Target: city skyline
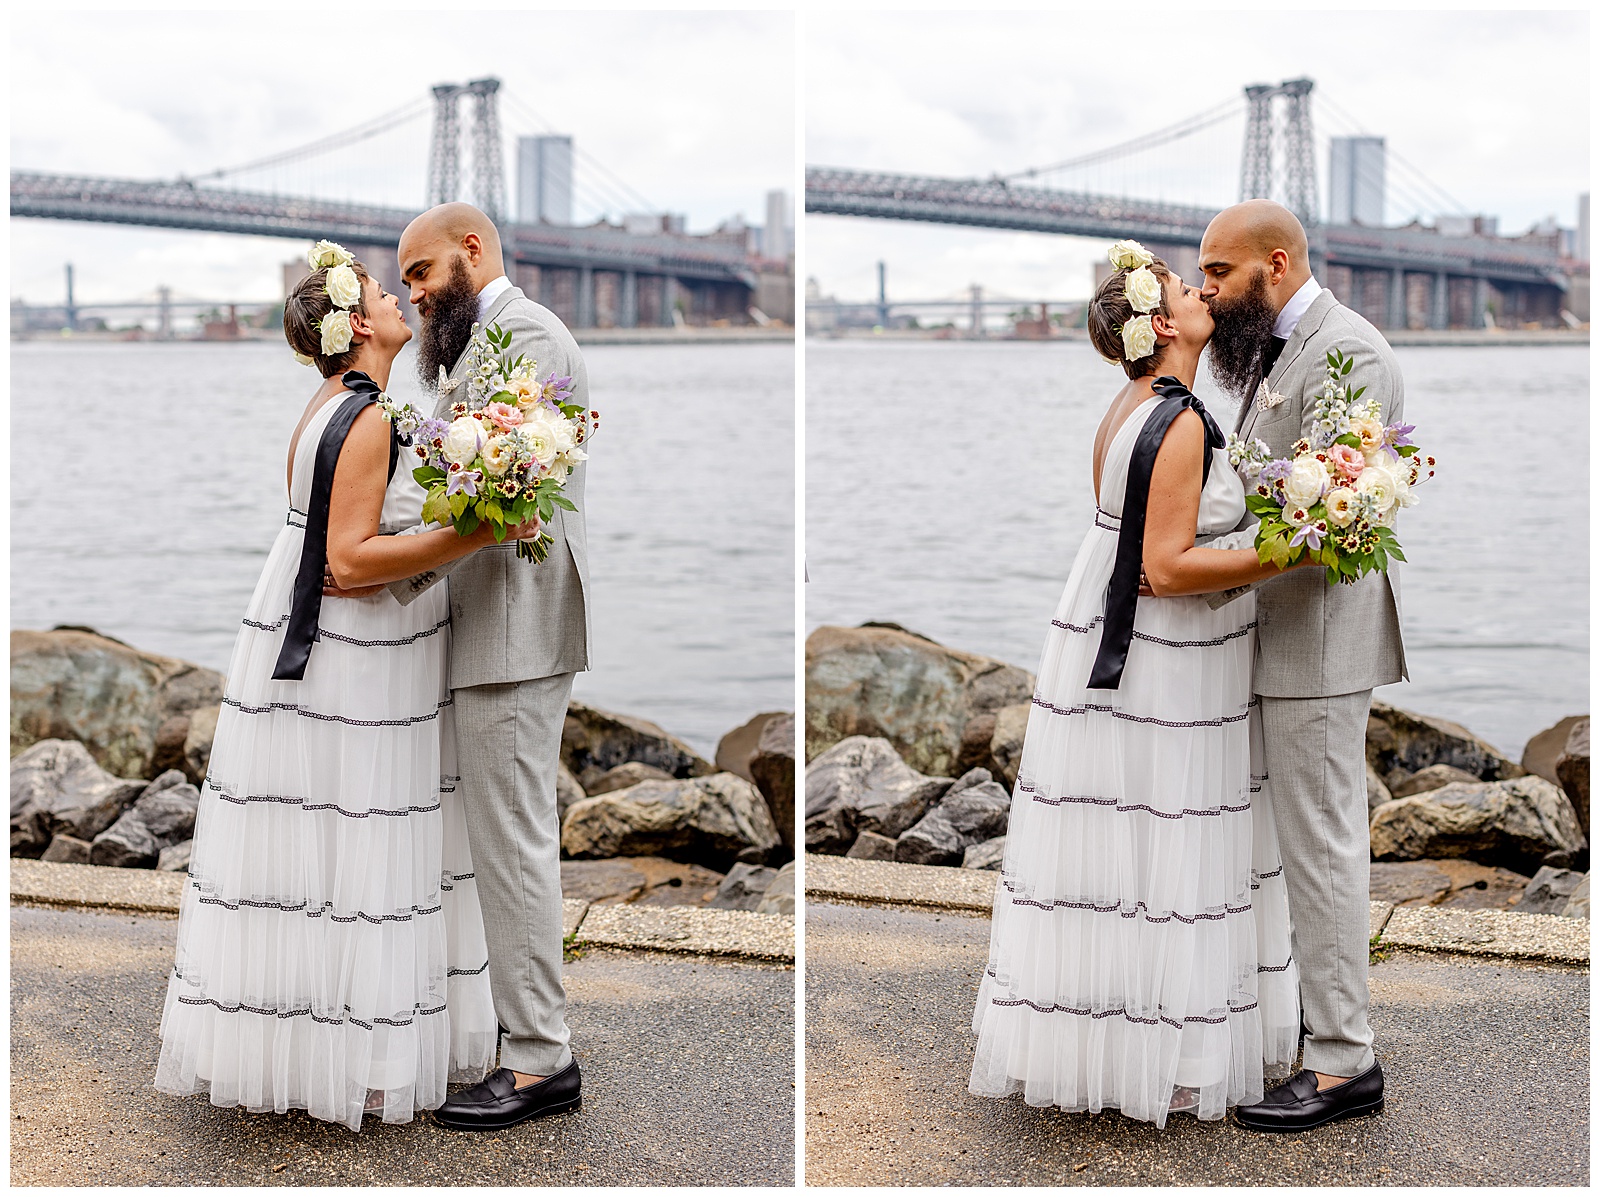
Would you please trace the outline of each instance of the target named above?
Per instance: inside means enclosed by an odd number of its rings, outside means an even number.
[[[1239,97],[1244,84],[1310,76],[1338,119],[1318,126],[1317,172],[1324,209],[1328,192],[1327,137],[1363,133],[1385,138],[1389,150],[1472,212],[1498,216],[1501,234],[1516,234],[1553,215],[1567,228],[1576,223],[1578,194],[1588,189],[1588,73],[1550,70],[1553,47],[1588,44],[1588,13],[1301,12],[1150,13],[1135,33],[1123,15],[1095,13],[928,14],[913,25],[894,13],[837,14],[805,28],[807,164],[979,178],[1056,162],[1151,133]],[[973,282],[1002,294],[1079,299],[1089,295],[1092,265],[1104,248],[1092,240],[1043,234],[973,230],[831,216],[807,216],[805,272],[828,294],[854,301],[876,296],[876,262],[887,262],[890,298],[955,297]],[[1217,206],[1236,198],[1243,117],[1162,149],[1173,168],[1161,173],[1160,155],[1147,153],[1124,167],[1060,176],[1056,185]],[[1392,192],[1388,222],[1397,224],[1412,215]],[[1307,28],[1324,28],[1329,36],[1310,40]]]
[[[729,217],[760,225],[769,189],[793,185],[793,122],[771,120],[772,103],[793,112],[793,17],[784,13],[630,13],[483,13],[467,28],[493,31],[483,46],[461,36],[462,14],[399,12],[390,28],[363,28],[359,38],[308,39],[302,31],[230,13],[98,14],[92,27],[69,15],[37,13],[16,18],[12,27],[12,92],[39,101],[12,109],[12,169],[156,179],[196,175],[309,143],[428,96],[429,85],[497,74],[518,103],[501,114],[508,210],[515,207],[515,138],[554,131],[574,137],[581,195],[587,154],[662,210],[685,215],[690,232],[708,231]],[[164,284],[181,294],[215,299],[274,300],[281,292],[281,264],[302,251],[293,239],[169,231],[60,221],[16,220],[11,223],[11,295],[36,303],[61,303],[64,263],[74,261],[79,302],[132,299]],[[408,157],[344,198],[422,204],[430,118],[408,124]],[[690,42],[721,64],[715,78],[678,71],[663,47]],[[345,43],[362,47],[350,70],[378,82],[346,94],[334,86],[331,65]],[[615,202],[607,216],[626,216],[624,188],[591,176]],[[765,95],[761,104],[727,103],[729,89]],[[152,58],[182,64],[182,70],[151,71]],[[423,66],[408,68],[419,46],[426,46]]]

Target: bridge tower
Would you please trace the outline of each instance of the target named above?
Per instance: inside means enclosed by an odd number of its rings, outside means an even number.
[[[1245,87],[1248,112],[1241,166],[1240,199],[1263,198],[1276,199],[1290,209],[1308,228],[1318,222],[1316,175],[1310,97],[1314,81],[1304,77],[1274,85],[1258,84]],[[1274,99],[1284,99],[1281,128],[1276,118]]]
[[[503,159],[498,118],[497,93],[500,87],[500,79],[489,77],[468,82],[465,89],[475,100],[472,136],[474,194],[477,205],[496,225],[500,222],[504,208]]]
[[[458,98],[464,88],[454,84],[439,84],[432,88],[436,106],[434,129],[430,150],[427,206],[432,206],[457,200],[459,189],[459,121]]]

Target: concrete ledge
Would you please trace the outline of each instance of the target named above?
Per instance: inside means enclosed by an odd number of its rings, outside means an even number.
[[[579,925],[576,941],[579,946],[638,949],[709,955],[735,956],[792,963],[795,957],[795,919],[789,916],[730,910],[712,910],[689,907],[649,907],[626,905],[591,906]]]
[[[1542,960],[1589,965],[1589,920],[1497,910],[1454,910],[1423,907],[1396,907],[1383,932],[1380,943],[1384,946],[1488,956]]]
[[[1377,937],[1383,932],[1396,908],[1392,903],[1382,902],[1369,902],[1369,937]]]
[[[840,856],[809,854],[805,856],[805,892],[810,898],[879,904],[933,907],[991,914],[994,894],[999,878],[998,871],[853,859]]]
[[[563,934],[579,944],[794,962],[795,924],[794,917],[686,907],[595,906],[584,900],[563,899]],[[11,859],[11,901],[175,915],[179,912],[185,873]]]
[[[10,875],[12,900],[68,906],[97,907],[177,915],[185,873],[49,862],[12,857]]]

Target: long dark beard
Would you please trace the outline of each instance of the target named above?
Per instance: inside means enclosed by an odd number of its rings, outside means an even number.
[[[422,383],[429,388],[437,388],[440,367],[448,371],[466,349],[472,335],[472,326],[478,319],[478,297],[462,256],[453,259],[447,284],[432,297],[429,315],[422,320],[417,357],[417,370]]]
[[[1208,344],[1209,371],[1223,389],[1237,397],[1250,398],[1245,393],[1255,379],[1263,354],[1270,343],[1278,313],[1271,306],[1267,285],[1267,270],[1257,269],[1245,294],[1231,301],[1213,298],[1209,304],[1215,328]]]

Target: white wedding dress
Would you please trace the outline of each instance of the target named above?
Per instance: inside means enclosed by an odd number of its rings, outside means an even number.
[[[236,640],[199,811],[162,1023],[156,1088],[175,1095],[208,1092],[213,1105],[282,1112],[294,1107],[359,1131],[369,1091],[382,1091],[382,1120],[397,1123],[443,1103],[447,1080],[481,1080],[495,1053],[498,1027],[490,994],[484,934],[461,807],[455,793],[455,745],[446,668],[450,634],[447,590],[440,584],[403,607],[386,590],[365,599],[325,597],[303,681],[273,680],[300,561],[317,447],[343,396],[335,396],[307,423],[295,451],[290,513],[269,554]],[[402,457],[385,497],[384,524],[402,524],[420,508],[421,494]]]
[[[1001,879],[994,902],[990,955],[973,1016],[978,1042],[969,1087],[975,1095],[998,1097],[1021,1092],[1027,1104],[1079,1111],[1111,1108],[1164,1127],[1170,1106],[1190,1105],[1202,1119],[1223,1118],[1227,1106],[1261,1100],[1264,1073],[1282,1074],[1298,1051],[1298,982],[1252,682],[1256,616],[1253,592],[1213,611],[1202,597],[1140,598],[1120,689],[1086,689],[1100,641],[1130,459],[1139,431],[1161,401],[1155,396],[1130,415],[1109,446],[1102,472],[1100,507],[1079,551],[1045,642],[1012,804]],[[1222,450],[1216,450],[1202,494],[1197,533],[1218,534],[1235,527],[1245,512],[1243,488]],[[1252,539],[1242,532],[1216,547],[1241,547]],[[1199,1092],[1176,1101],[1175,1086]]]

